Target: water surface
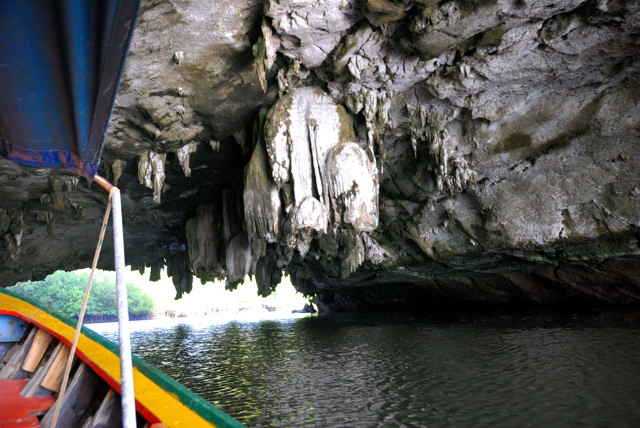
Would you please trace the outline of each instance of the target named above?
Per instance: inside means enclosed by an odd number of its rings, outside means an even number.
[[[147,321],[133,325],[132,344],[134,352],[248,426],[356,426],[511,427],[640,426],[640,312],[583,311],[574,313],[464,314],[429,316],[410,314],[345,314],[310,318],[260,321],[176,322],[155,326]],[[118,334],[103,326],[97,329],[115,341]]]

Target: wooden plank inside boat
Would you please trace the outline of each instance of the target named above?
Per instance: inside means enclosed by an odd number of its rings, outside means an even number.
[[[56,392],[59,391],[68,357],[70,349],[64,346],[56,356],[51,366],[44,377],[40,385],[43,387]]]
[[[46,395],[51,395],[52,391],[41,386],[41,384],[45,376],[49,371],[57,356],[61,350],[65,346],[62,342],[58,342],[50,356],[48,358],[46,362],[36,369],[34,374],[29,381],[26,387],[21,392],[22,395],[27,397],[31,396]]]
[[[73,376],[62,400],[58,423],[58,427],[64,427],[79,426],[87,416],[96,400],[96,396],[103,394],[106,389],[106,385],[86,364],[81,363]],[[50,426],[53,417],[54,409],[52,408],[45,416],[42,420],[42,427]]]
[[[52,340],[53,336],[47,332],[39,328],[36,333],[29,351],[22,366],[22,370],[29,372],[33,372],[38,366],[44,354]]]
[[[2,369],[12,357],[15,353],[19,351],[21,347],[21,343],[17,342],[13,342],[15,343],[7,344],[5,345],[9,345],[8,348],[0,360],[0,369]]]
[[[104,427],[117,426],[121,420],[122,416],[122,409],[119,395],[112,389],[110,389],[101,404],[99,409],[93,418],[91,426],[93,428]]]
[[[27,376],[27,372],[21,370],[21,366],[31,346],[35,335],[36,329],[31,329],[25,341],[21,345],[19,349],[10,357],[0,371],[0,379],[13,379],[24,378]]]

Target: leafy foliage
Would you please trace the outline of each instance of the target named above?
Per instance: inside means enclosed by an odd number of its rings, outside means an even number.
[[[9,289],[19,294],[32,299],[56,312],[72,317],[79,314],[90,272],[85,270],[71,272],[57,271],[50,275],[43,281],[31,281],[18,283]],[[115,279],[113,273],[101,271],[96,271],[93,280],[91,294],[88,304],[86,314],[88,318],[97,319],[111,319],[117,316]],[[134,284],[127,282],[127,288],[129,312],[132,318],[148,317],[154,313],[154,304],[153,299]]]

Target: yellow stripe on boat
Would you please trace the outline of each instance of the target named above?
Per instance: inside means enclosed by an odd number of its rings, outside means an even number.
[[[165,384],[174,382],[158,371],[148,376],[142,371],[150,371],[141,360],[135,358],[133,371],[136,408],[141,414],[149,413],[157,418],[168,427],[242,427],[243,425],[213,406],[214,414],[209,413],[206,419],[183,402],[203,400],[183,387],[184,391],[169,392],[156,382],[160,379]],[[53,315],[32,303],[4,290],[0,290],[0,312],[16,315],[39,326],[70,346],[76,329],[58,315]],[[102,376],[116,389],[120,391],[120,361],[118,355],[98,340],[108,341],[95,333],[83,328],[77,347],[77,355]],[[88,336],[96,336],[96,340]],[[181,389],[173,385],[173,389]],[[216,424],[211,419],[217,420]]]

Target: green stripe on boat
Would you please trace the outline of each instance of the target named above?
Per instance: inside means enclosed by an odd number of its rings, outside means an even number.
[[[214,424],[219,427],[230,428],[239,428],[245,426],[228,415],[211,403],[205,400],[187,388],[168,376],[152,365],[134,355],[133,358],[133,366],[167,392],[173,394],[186,406],[198,414],[204,419]],[[0,289],[0,292],[21,300],[37,308],[42,310],[75,329],[76,325],[76,320],[50,310],[39,303],[8,290]],[[82,334],[101,345],[115,355],[119,356],[119,350],[117,344],[84,326],[82,328]]]

